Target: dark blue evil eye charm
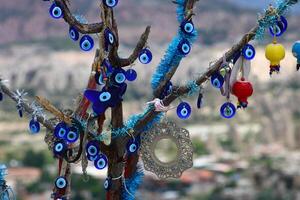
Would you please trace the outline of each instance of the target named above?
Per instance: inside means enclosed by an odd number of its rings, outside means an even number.
[[[112,78],[114,79],[113,81],[117,84],[119,85],[120,84],[124,83],[126,81],[125,70],[121,69],[120,70],[116,70],[113,74]]]
[[[136,140],[130,139],[132,140],[129,140],[126,147],[127,147],[127,153],[129,154],[133,154],[137,152],[139,147],[139,144],[137,140]]]
[[[69,30],[69,35],[72,40],[77,41],[79,38],[79,33],[75,27],[70,27]]]
[[[104,169],[107,165],[108,164],[108,160],[106,156],[106,155],[103,154],[99,154],[97,158],[94,162],[95,167],[99,170],[100,170]]]
[[[177,47],[178,50],[181,54],[186,55],[190,53],[191,49],[190,42],[186,39],[182,39],[184,40],[181,40]]]
[[[55,181],[55,187],[58,189],[65,189],[68,185],[68,183],[65,177],[61,176],[59,176]]]
[[[102,92],[101,94],[100,92],[99,98],[100,102],[106,102],[110,100],[111,98],[111,94],[108,92]]]
[[[40,125],[38,121],[34,119],[31,119],[30,123],[29,121],[29,129],[32,134],[35,134],[39,132],[40,130]]]
[[[106,178],[103,184],[104,189],[107,191],[111,188],[112,182],[111,178]]]
[[[178,105],[177,110],[177,116],[182,119],[185,119],[189,118],[190,114],[191,116],[191,106],[186,102],[182,102]]]
[[[281,16],[280,15],[280,20],[278,20],[274,26],[269,27],[270,34],[273,36],[277,36],[278,37],[282,35],[287,29],[288,25],[288,23],[285,17]]]
[[[3,94],[4,93],[0,92],[0,101],[4,100],[3,99]]]
[[[112,8],[116,6],[117,6],[118,2],[118,0],[103,0],[103,3],[108,7]]]
[[[181,23],[181,27],[180,25],[182,31],[187,34],[192,34],[194,30],[194,25],[192,21],[190,20],[185,20]]]
[[[67,124],[65,122],[61,122],[57,124],[55,128],[54,133],[55,137],[60,139],[64,139],[68,132],[69,131],[68,128]]]
[[[152,55],[151,51],[147,48],[144,48],[139,54],[139,61],[143,64],[147,64],[151,62],[152,60]]]
[[[98,155],[100,151],[100,147],[98,142],[95,140],[91,140],[93,141],[89,141],[86,145],[86,151],[87,155],[94,157]]]
[[[55,3],[53,3],[50,8],[49,11],[50,14],[52,18],[57,19],[61,18],[62,16],[63,18],[63,11],[61,7]]]
[[[106,45],[113,45],[115,41],[115,37],[111,30],[108,28],[107,27],[104,31],[104,36]]]
[[[104,85],[104,82],[102,74],[100,72],[96,72],[95,76],[95,80],[98,85]]]
[[[246,44],[242,50],[242,55],[243,55],[245,59],[250,60],[252,60],[255,56],[256,52],[254,47],[252,45],[248,44]]]
[[[94,42],[92,37],[88,35],[84,35],[80,40],[80,48],[84,51],[90,51],[94,46]]]
[[[197,107],[199,110],[202,106],[203,102],[203,94],[200,92],[198,96],[197,103]]]
[[[61,156],[65,153],[67,149],[67,145],[64,140],[60,140],[56,142],[55,141],[53,148],[53,152],[55,156]]]
[[[223,104],[220,109],[220,113],[223,118],[225,118],[229,119],[235,116],[236,112],[236,110],[235,106],[231,103],[229,102],[227,102]]]
[[[132,69],[128,69],[125,74],[126,78],[128,81],[132,81],[136,80],[137,76],[137,72],[136,71]]]
[[[69,130],[65,136],[65,140],[69,143],[73,143],[77,141],[79,137],[79,133],[78,129],[74,127],[70,127]]]
[[[211,77],[211,83],[213,87],[217,88],[221,88],[223,86],[224,82],[224,77],[218,72],[214,73]]]

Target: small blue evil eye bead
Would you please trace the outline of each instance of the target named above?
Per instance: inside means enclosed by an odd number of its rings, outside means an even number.
[[[188,34],[192,34],[194,30],[194,25],[192,21],[190,20],[186,20],[182,22],[181,25],[181,29],[184,33]]]
[[[67,148],[67,143],[66,145],[65,141],[61,140],[56,142],[55,141],[53,148],[53,152],[55,156],[61,156],[66,152]]]
[[[80,40],[80,48],[84,51],[90,51],[94,46],[94,42],[92,37],[88,35],[84,35]]]
[[[66,123],[65,122],[61,122],[57,124],[55,128],[54,133],[55,137],[60,139],[64,139],[65,137],[68,132],[68,127]]]
[[[228,102],[227,102],[223,104],[220,109],[220,113],[223,118],[229,119],[234,117],[236,113],[236,108],[232,103]]]
[[[282,35],[287,29],[288,25],[288,23],[285,17],[281,16],[280,17],[280,18],[276,23],[274,26],[270,26],[269,29],[270,33],[272,36],[276,36],[278,37]]]
[[[86,145],[86,151],[87,155],[89,155],[93,157],[97,156],[99,154],[100,150],[99,143],[95,140],[91,141],[89,141]]]
[[[68,132],[65,136],[65,140],[69,143],[73,143],[77,141],[79,137],[79,133],[77,128],[73,127],[70,127]]]
[[[108,92],[102,92],[99,96],[99,100],[102,102],[106,102],[110,100],[111,98],[111,94]]]
[[[177,47],[178,50],[181,54],[186,55],[190,53],[191,49],[191,47],[189,41],[186,39],[182,39],[184,40],[181,40]]]
[[[65,189],[68,185],[68,183],[65,177],[61,176],[59,176],[55,181],[55,187],[58,189]]]
[[[106,43],[108,45],[113,45],[115,41],[115,37],[111,30],[108,28],[107,27],[104,31],[105,44]]]
[[[49,11],[50,14],[52,18],[57,19],[61,18],[62,16],[63,18],[63,11],[61,7],[55,3],[53,3],[50,8]]]
[[[79,33],[75,27],[70,27],[69,30],[69,35],[72,40],[77,41],[79,38]]]
[[[38,133],[40,130],[40,124],[37,120],[33,119],[31,119],[31,121],[29,123],[29,128],[31,133],[34,134]]]
[[[147,48],[144,48],[139,54],[139,61],[143,64],[147,64],[151,62],[152,60],[152,55],[151,51]]]
[[[98,85],[104,85],[103,77],[101,73],[100,72],[96,72],[95,76],[95,80]]]
[[[242,50],[242,55],[243,55],[245,59],[250,60],[252,60],[255,56],[256,52],[254,47],[252,45],[248,44],[246,44]]]
[[[107,165],[108,164],[108,160],[106,156],[107,155],[101,154],[99,154],[97,158],[94,162],[94,166],[99,170],[100,170],[104,169]]]
[[[132,81],[136,80],[137,76],[137,72],[136,71],[132,69],[128,69],[125,74],[126,78],[128,81]]]
[[[115,72],[113,76],[114,80],[115,83],[120,84],[124,83],[126,80],[125,71],[123,70],[117,70],[119,71]]]
[[[103,184],[104,189],[107,191],[111,188],[112,182],[111,178],[106,178]]]
[[[129,154],[133,154],[137,152],[139,148],[139,144],[137,140],[136,140],[130,139],[132,140],[129,140],[126,147],[127,147],[127,153]]]
[[[189,118],[190,114],[191,116],[191,106],[186,102],[182,102],[178,105],[177,110],[177,116],[182,119],[185,119]]]
[[[108,7],[112,8],[116,6],[117,6],[118,2],[118,0],[103,0],[103,3]]]
[[[224,77],[218,72],[214,73],[211,77],[211,83],[213,87],[217,88],[221,88],[223,86],[224,82]]]

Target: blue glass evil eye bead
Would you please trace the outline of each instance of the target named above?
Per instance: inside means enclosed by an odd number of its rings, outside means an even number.
[[[186,102],[182,102],[178,105],[177,110],[177,116],[182,119],[185,119],[189,118],[190,114],[191,116],[191,106]]]
[[[99,95],[99,99],[101,102],[105,102],[110,100],[111,98],[111,94],[108,92],[103,92]]]
[[[132,81],[136,80],[137,76],[137,72],[136,71],[132,69],[128,69],[125,74],[126,78],[128,81]]]
[[[61,122],[57,124],[54,131],[54,135],[57,137],[55,138],[64,139],[69,130],[68,131],[68,127],[66,123],[65,122]]]
[[[280,20],[278,20],[274,26],[269,27],[270,34],[273,36],[277,36],[278,37],[282,35],[287,29],[288,25],[287,19],[285,17],[281,16],[280,15]]]
[[[220,113],[223,118],[225,118],[229,119],[234,117],[236,113],[236,108],[232,103],[228,102],[227,102],[223,104],[220,109]]]
[[[113,45],[115,41],[115,37],[111,30],[108,28],[107,27],[104,31],[105,44],[106,43],[108,45]]]
[[[104,189],[107,191],[111,188],[112,182],[111,178],[106,178],[103,184]]]
[[[103,3],[107,6],[111,8],[115,7],[116,5],[117,7],[118,1],[119,0],[103,0]]]
[[[99,154],[97,158],[94,162],[94,166],[98,169],[100,170],[104,169],[107,165],[108,164],[108,160],[106,156],[106,155],[103,154]]]
[[[181,54],[185,55],[189,54],[191,50],[191,46],[189,41],[186,39],[182,39],[184,40],[181,40],[177,47],[178,50]]]
[[[130,139],[132,140],[129,140],[126,147],[127,147],[127,153],[129,154],[133,154],[137,152],[139,147],[139,144],[137,140],[136,140]]]
[[[77,41],[79,38],[79,33],[75,27],[70,27],[69,30],[69,35],[72,40]]]
[[[211,77],[211,83],[213,87],[217,88],[221,88],[223,86],[224,82],[224,77],[218,72],[214,73]]]
[[[114,72],[112,77],[113,77],[115,83],[119,85],[120,84],[124,83],[126,81],[125,70],[121,69],[119,70],[117,70]]]
[[[152,60],[152,53],[148,48],[144,48],[139,54],[139,61],[143,64],[147,64],[151,62]]]
[[[252,45],[248,44],[246,44],[242,50],[242,55],[243,55],[245,59],[250,60],[252,60],[255,56],[256,52],[254,47]]]
[[[95,76],[95,80],[98,85],[104,85],[104,82],[102,74],[100,72],[96,72]]]
[[[50,8],[49,11],[50,14],[52,18],[57,19],[61,18],[62,16],[63,18],[63,11],[61,7],[55,3],[53,3]]]
[[[99,154],[100,150],[100,148],[99,143],[95,140],[91,140],[93,141],[89,141],[86,145],[86,151],[87,155],[94,157]]]
[[[31,119],[30,123],[29,121],[29,128],[31,133],[34,134],[38,133],[40,130],[40,125],[38,121],[34,119]]]
[[[79,137],[79,133],[78,129],[74,127],[70,127],[69,130],[65,136],[65,140],[69,143],[73,143],[77,141]]]
[[[186,20],[182,22],[180,28],[181,26],[181,30],[185,33],[188,34],[192,34],[194,30],[194,25],[192,21],[190,20]]]
[[[61,176],[59,176],[55,181],[55,185],[57,189],[65,189],[67,187],[68,183],[65,177]]]
[[[90,51],[94,46],[94,42],[92,37],[88,35],[84,35],[80,40],[80,48],[84,51]]]
[[[64,140],[60,140],[56,142],[55,141],[53,148],[53,152],[55,156],[61,156],[65,153],[67,149],[67,145]]]

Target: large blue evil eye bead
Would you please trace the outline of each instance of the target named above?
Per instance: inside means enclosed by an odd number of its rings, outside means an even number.
[[[93,141],[89,141],[86,145],[86,151],[87,155],[94,157],[99,154],[100,150],[99,143],[95,140],[91,140]]]
[[[139,61],[143,64],[147,64],[151,62],[152,60],[152,55],[151,51],[147,48],[143,49],[139,54]]]
[[[111,94],[108,92],[103,92],[99,95],[99,99],[101,102],[105,102],[110,100],[111,98]]]
[[[65,138],[65,137],[68,132],[68,127],[66,123],[65,122],[61,122],[57,124],[54,131],[54,135],[58,138],[61,139]]]
[[[126,148],[127,146],[127,153],[129,154],[133,154],[137,152],[139,147],[139,144],[137,140],[135,140],[131,139],[130,141],[129,139],[129,143],[128,141]]]
[[[177,110],[177,116],[182,119],[185,119],[189,118],[190,114],[191,116],[191,106],[186,102],[182,102],[178,105]]]
[[[287,29],[288,25],[288,23],[285,17],[281,16],[280,15],[280,19],[275,23],[275,25],[270,27],[269,29],[270,33],[272,36],[276,36],[278,37],[282,35]]]
[[[59,176],[55,181],[55,185],[57,189],[65,189],[67,187],[68,183],[65,177],[61,176]]]
[[[111,8],[115,7],[116,5],[117,7],[118,1],[119,0],[103,0],[103,3],[107,6]]]
[[[111,188],[112,182],[111,178],[106,178],[103,184],[105,190],[107,191]]]
[[[115,41],[115,37],[111,30],[107,28],[104,30],[104,36],[106,44],[108,44],[113,45]]]
[[[80,43],[80,48],[84,51],[89,51],[93,48],[94,44],[93,38],[92,37],[88,35],[85,35],[81,38]]]
[[[229,119],[235,116],[236,112],[236,108],[232,103],[228,102],[227,102],[223,104],[220,109],[220,113],[222,117]]]
[[[70,143],[73,143],[77,141],[79,137],[79,133],[77,128],[73,127],[70,127],[69,130],[65,136],[65,140]]]
[[[194,25],[192,21],[190,20],[186,20],[182,22],[181,25],[181,29],[184,33],[188,34],[192,34],[194,30]]]
[[[34,134],[38,133],[40,130],[40,125],[38,121],[34,119],[32,119],[29,123],[29,128],[31,133]]]
[[[107,165],[108,164],[108,160],[106,156],[107,155],[101,154],[100,154],[94,162],[95,167],[100,170],[104,169]]]
[[[248,44],[246,44],[242,50],[242,55],[243,55],[245,59],[250,60],[252,60],[255,56],[256,52],[254,47],[252,45]]]
[[[178,50],[181,54],[186,55],[190,53],[191,49],[190,42],[186,39],[182,39],[184,40],[181,40],[177,47]]]
[[[62,17],[63,15],[63,11],[61,7],[55,3],[53,3],[50,8],[49,11],[49,12],[52,18],[53,17],[54,19],[58,19]]]
[[[55,156],[59,156],[64,154],[66,152],[67,148],[67,143],[66,145],[65,141],[61,140],[56,142],[55,141],[53,148],[53,152]]]
[[[77,41],[79,38],[79,33],[76,28],[72,27],[70,27],[69,30],[69,35],[72,40]]]
[[[128,81],[132,81],[136,80],[137,76],[137,72],[136,71],[132,69],[128,69],[125,74],[126,78]]]
[[[224,82],[224,77],[218,72],[217,72],[213,74],[211,78],[211,83],[213,87],[217,88],[221,88],[223,86]]]

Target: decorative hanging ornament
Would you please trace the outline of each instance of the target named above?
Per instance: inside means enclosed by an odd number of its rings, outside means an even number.
[[[274,36],[278,37],[282,35],[287,30],[288,26],[288,22],[286,18],[282,16],[280,16],[277,20],[274,26],[270,26],[269,29],[270,33],[274,38]]]
[[[232,103],[228,102],[225,103],[221,106],[220,111],[221,116],[227,119],[233,118],[234,117],[236,113],[236,109],[234,105]]]
[[[65,177],[61,176],[59,176],[55,181],[55,186],[56,188],[62,190],[60,189],[65,189],[68,185],[67,179]]]
[[[4,100],[3,99],[3,94],[1,90],[0,91],[0,101]]]
[[[255,56],[256,52],[254,47],[250,44],[246,44],[242,50],[242,55],[243,55],[245,59],[250,60],[252,60]]]
[[[189,35],[191,35],[193,33],[194,29],[194,25],[192,21],[193,20],[185,20],[182,22],[180,27],[183,32]]]
[[[248,106],[248,102],[247,100],[253,93],[253,89],[252,84],[248,81],[247,81],[243,78],[240,80],[235,82],[232,87],[232,94],[236,96],[238,98],[238,102],[239,102],[237,107],[240,108],[246,108]]]
[[[92,37],[88,35],[83,35],[81,39],[80,40],[80,48],[84,51],[90,51],[94,46],[94,42]]]
[[[137,72],[136,71],[132,69],[128,69],[125,74],[126,78],[128,81],[132,81],[136,80],[137,76]]]
[[[109,45],[113,45],[115,41],[115,37],[112,31],[108,28],[107,27],[104,31],[105,47],[107,51],[109,46]]]
[[[197,107],[199,110],[202,106],[203,102],[203,96],[202,92],[199,92],[198,98],[197,101]]]
[[[186,102],[182,102],[178,105],[177,110],[177,116],[182,119],[185,119],[189,118],[190,114],[191,116],[191,106]]]
[[[185,56],[189,54],[191,50],[191,46],[189,41],[186,39],[182,39],[178,45],[177,48],[180,53]]]
[[[139,57],[138,57],[140,62],[143,64],[147,64],[151,62],[152,60],[152,54],[149,48],[145,48],[139,53]]]
[[[105,154],[99,154],[94,162],[94,166],[99,170],[100,170],[104,169],[107,165],[108,164],[108,160]]]
[[[73,143],[77,141],[79,137],[79,132],[77,128],[75,127],[70,127],[69,130],[65,136],[64,140],[65,139],[68,143]]]
[[[103,184],[104,188],[106,191],[110,190],[112,183],[112,179],[110,178],[106,178]]]
[[[97,157],[97,156],[100,152],[100,146],[98,142],[99,141],[93,140],[91,141],[89,141],[86,145],[86,153],[88,157],[88,158],[90,161],[94,161]]]
[[[35,134],[39,132],[40,130],[40,123],[36,120],[38,119],[32,118],[30,122],[29,123],[29,129],[32,134]]]
[[[298,42],[295,42],[292,48],[292,52],[295,58],[297,58],[297,66],[296,68],[298,72],[300,68],[300,41],[296,41]]]
[[[220,73],[219,71],[215,72],[211,77],[211,82],[212,86],[219,89],[223,86],[224,82],[224,78]]]
[[[61,122],[59,123],[55,126],[54,133],[55,137],[59,139],[64,139],[69,131],[69,129],[66,123],[65,122]]]
[[[54,156],[59,157],[63,156],[66,153],[67,149],[67,145],[65,141],[63,140],[58,140],[60,141],[56,141],[54,144],[53,148],[53,152]]]
[[[118,2],[118,0],[103,0],[103,3],[108,7],[112,8],[116,6],[117,6]]]
[[[69,36],[72,40],[77,41],[79,38],[79,34],[78,30],[74,27],[70,26],[69,31]]]
[[[265,50],[265,54],[266,58],[270,61],[270,73],[268,74],[272,75],[274,71],[275,72],[279,73],[280,71],[280,63],[285,57],[285,49],[283,45],[276,42],[275,38],[272,44],[267,45],[267,46]]]
[[[137,153],[138,150],[140,145],[139,146],[139,142],[135,139],[130,139],[132,140],[129,140],[126,146],[127,148],[127,153],[129,154],[133,154]]]
[[[57,19],[61,18],[62,16],[63,18],[63,12],[62,8],[58,5],[59,4],[53,3],[50,8],[49,11],[50,14],[52,18]]]

